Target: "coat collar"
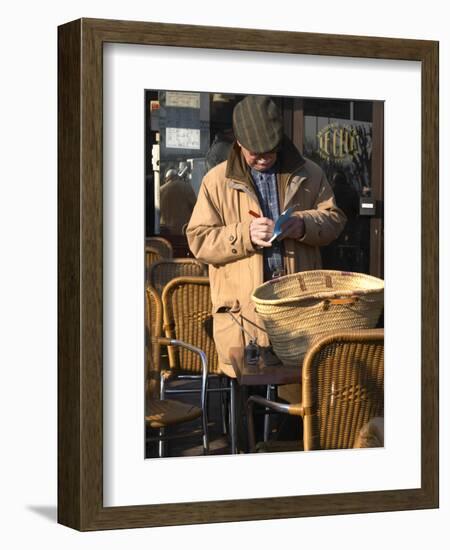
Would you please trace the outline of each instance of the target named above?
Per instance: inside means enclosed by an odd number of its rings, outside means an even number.
[[[285,136],[282,142],[281,149],[277,156],[277,161],[279,168],[278,174],[280,179],[281,187],[284,189],[293,173],[297,172],[305,164],[305,159],[290,140]],[[244,184],[251,189],[253,189],[253,184],[250,170],[246,162],[236,141],[235,140],[228,156],[225,175],[227,179]]]

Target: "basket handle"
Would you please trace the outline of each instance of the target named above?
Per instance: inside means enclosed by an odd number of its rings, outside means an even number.
[[[348,297],[335,298],[327,300],[326,300],[329,304],[334,305],[340,305],[353,304],[358,301],[358,297],[354,296],[353,296]]]
[[[329,309],[330,305],[351,305],[355,303],[359,300],[359,296],[345,296],[347,297],[342,297],[328,298],[323,301],[323,305],[324,309],[325,310]]]

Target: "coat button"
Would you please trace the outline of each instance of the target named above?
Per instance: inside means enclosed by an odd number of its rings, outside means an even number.
[[[234,236],[230,235],[232,236],[229,236],[229,240],[232,241],[234,240]]]
[[[238,253],[237,252],[237,251],[234,247],[232,250],[233,255],[234,254]]]

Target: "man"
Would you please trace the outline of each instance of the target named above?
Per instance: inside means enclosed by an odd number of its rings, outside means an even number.
[[[164,234],[179,235],[183,234],[183,229],[189,220],[196,201],[196,195],[190,183],[183,180],[175,169],[171,169],[166,172],[164,184],[160,187],[160,220],[161,232]]]
[[[253,290],[263,282],[282,275],[304,270],[320,269],[321,263],[319,247],[333,241],[345,225],[346,217],[336,206],[332,190],[319,166],[303,157],[283,133],[282,117],[275,103],[268,96],[248,96],[237,104],[233,112],[233,129],[236,140],[226,161],[216,166],[204,177],[186,233],[190,248],[196,258],[208,264],[214,317],[214,336],[221,370],[230,376],[234,376],[229,357],[229,347],[245,345],[252,339],[262,346],[268,345],[267,333],[256,328],[264,324],[257,316],[251,297]],[[281,238],[270,243],[275,223],[281,212],[291,206],[295,207],[292,216],[283,226]]]

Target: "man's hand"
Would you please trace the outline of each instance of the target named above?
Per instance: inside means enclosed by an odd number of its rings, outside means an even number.
[[[298,216],[293,216],[282,225],[282,232],[279,238],[280,240],[286,238],[299,239],[303,237],[305,233],[305,224],[303,218]]]
[[[253,220],[250,225],[250,237],[251,241],[255,246],[260,247],[270,247],[273,245],[267,241],[269,241],[273,234],[275,223],[271,219],[264,217],[260,217]]]

